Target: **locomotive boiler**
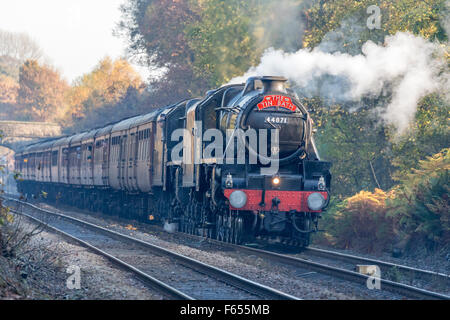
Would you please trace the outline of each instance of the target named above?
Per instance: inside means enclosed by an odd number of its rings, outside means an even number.
[[[313,123],[308,112],[293,92],[286,87],[286,79],[279,77],[251,77],[245,84],[229,85],[210,91],[204,97],[187,100],[155,110],[147,114],[127,119],[83,133],[54,140],[43,141],[27,147],[16,154],[16,169],[23,176],[18,188],[24,193],[36,195],[44,191],[48,200],[63,202],[92,210],[176,226],[180,231],[209,237],[238,244],[250,241],[256,237],[270,237],[301,246],[309,245],[311,234],[318,231],[318,219],[329,203],[331,177],[330,170],[331,164],[320,160],[313,138]]]

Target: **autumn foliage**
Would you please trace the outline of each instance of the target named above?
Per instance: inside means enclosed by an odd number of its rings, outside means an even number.
[[[375,251],[380,251],[392,244],[394,237],[394,219],[388,213],[386,202],[387,199],[393,196],[392,192],[388,193],[376,188],[374,192],[363,191],[353,196],[348,198],[334,209],[332,220],[327,222],[330,229],[328,231],[329,240],[335,245],[340,248],[354,248],[370,252]]]
[[[142,81],[139,75],[126,60],[120,59],[113,61],[108,57],[99,62],[99,63],[92,72],[84,75],[75,82],[68,95],[68,99],[71,106],[72,116],[81,117],[90,109],[94,109],[106,104],[114,104],[119,102],[121,98],[125,95],[130,87],[137,89],[142,85]]]
[[[378,189],[373,192],[362,191],[355,195],[346,199],[332,208],[325,218],[325,227],[327,231],[321,240],[341,248],[352,248],[370,252],[383,250],[416,248],[420,246],[430,250],[450,247],[450,219],[449,182],[450,158],[449,149],[445,149],[440,152],[420,162],[419,168],[411,170],[401,181],[398,185],[388,192]]]
[[[12,78],[4,75],[0,75],[0,104],[5,104],[12,105],[16,103],[17,101],[18,90],[19,86],[17,82]]]
[[[25,120],[44,121],[56,121],[62,119],[66,110],[65,96],[68,89],[68,84],[63,80],[57,71],[50,67],[41,65],[36,60],[27,60],[20,69],[18,97],[17,105],[21,108],[17,112],[19,113],[19,117]]]
[[[62,78],[59,72],[50,66],[41,64],[35,60],[28,60],[20,67],[18,82],[11,76],[0,74],[0,118],[10,120],[57,122],[63,125],[67,130],[72,131],[87,129],[144,111],[136,109],[136,99],[143,91],[144,87],[140,76],[125,59],[113,60],[106,57],[90,72],[77,79],[71,86]]]
[[[450,185],[450,149],[447,148],[425,160],[421,160],[417,169],[413,169],[402,178],[400,184],[394,188],[395,196],[388,204],[391,215],[395,216],[398,221],[398,229],[400,233],[411,235],[413,241],[418,241],[424,244],[427,248],[444,247],[450,247],[450,201],[449,197]]]
[[[9,114],[14,113],[14,106],[16,105],[19,85],[14,79],[6,75],[0,74],[0,117],[4,118]]]
[[[72,125],[74,130],[88,129],[102,125],[112,121],[116,121],[123,117],[132,115],[138,112],[136,109],[136,103],[133,99],[143,92],[144,87],[141,77],[125,59],[118,59],[114,61],[107,56],[95,67],[93,71],[84,75],[76,81],[72,87],[67,91],[67,102],[70,107],[70,116],[66,119]]]

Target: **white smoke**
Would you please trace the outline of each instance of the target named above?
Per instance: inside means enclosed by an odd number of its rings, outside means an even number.
[[[381,116],[387,123],[395,125],[400,132],[404,131],[414,117],[420,99],[437,90],[449,90],[445,83],[449,73],[445,66],[441,48],[439,45],[408,33],[399,32],[395,35],[386,37],[384,45],[378,45],[369,40],[362,46],[362,54],[354,55],[338,52],[331,53],[323,52],[320,47],[312,50],[302,49],[294,53],[286,53],[280,50],[268,49],[262,57],[259,65],[250,69],[246,74],[241,77],[233,79],[229,83],[241,83],[251,76],[276,75],[285,77],[302,89],[307,95],[316,96],[331,97],[338,102],[355,102],[360,100],[364,97],[376,97],[391,92],[390,102],[382,111]]]

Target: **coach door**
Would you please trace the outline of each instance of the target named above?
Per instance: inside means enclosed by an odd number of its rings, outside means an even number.
[[[103,146],[102,150],[103,154],[102,161],[102,182],[104,186],[109,186],[109,169],[111,158],[110,160],[110,155],[109,150],[111,149],[110,144],[110,136],[108,136],[104,138],[103,142]]]
[[[163,116],[160,115],[157,120],[156,124],[156,128],[155,141],[153,153],[154,158],[153,159],[153,186],[162,186],[162,181],[163,151],[164,135],[165,119],[165,115]]]
[[[127,143],[128,137],[127,135],[123,135],[121,140],[120,149],[119,173],[119,185],[121,190],[125,189],[125,182],[127,159]]]
[[[129,130],[129,138],[128,140],[126,153],[127,155],[126,164],[125,171],[126,169],[125,183],[126,189],[131,191],[136,189],[135,186],[135,171],[136,163],[135,165],[136,157],[135,153],[136,147],[135,148],[136,142],[136,136],[135,132],[131,132],[131,130],[135,131],[136,129],[134,128]]]
[[[131,145],[131,155],[132,161],[131,163],[132,167],[130,171],[132,174],[130,181],[132,188],[132,190],[138,190],[137,176],[138,164],[138,137],[137,128],[134,128],[135,133],[132,134],[133,140],[132,138]]]
[[[87,147],[87,162],[88,166],[87,179],[87,184],[92,186],[93,184],[94,186],[94,163],[95,159],[94,148],[94,143],[92,142],[90,142]]]

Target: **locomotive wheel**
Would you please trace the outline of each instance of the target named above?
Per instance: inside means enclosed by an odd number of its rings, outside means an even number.
[[[236,238],[236,237],[238,234],[238,233],[236,229],[236,225],[237,217],[233,216],[230,219],[231,224],[231,228],[230,232],[231,236],[230,243],[231,243],[235,244]]]
[[[194,235],[202,236],[202,235],[199,229],[199,226],[201,226],[201,218],[202,206],[201,202],[197,201],[194,202],[193,221],[193,229]]]
[[[192,210],[192,203],[189,203],[187,206],[185,221],[186,226],[185,231],[187,234],[191,234],[191,228]]]
[[[238,217],[234,218],[234,230],[233,243],[238,245],[242,243],[243,237],[243,230],[244,232],[243,223],[243,218],[241,217]]]
[[[223,216],[223,241],[228,243],[229,241],[229,232],[228,217]]]
[[[310,234],[306,235],[305,236],[303,239],[303,245],[304,247],[308,247],[310,244]]]
[[[193,220],[191,216],[191,218],[189,222],[189,234],[194,235],[195,233],[195,225]]]
[[[224,237],[223,219],[223,218],[221,215],[217,215],[216,221],[216,240],[221,241],[223,241]]]
[[[178,230],[180,232],[184,232],[184,217],[181,217],[179,221]]]
[[[232,236],[231,235],[231,229],[227,226],[226,225],[225,232],[225,239],[224,241],[228,243],[232,242],[231,241]]]
[[[211,226],[209,226],[207,230],[207,237],[211,239],[215,238],[214,237],[214,228]]]
[[[193,220],[191,220],[190,223],[190,233],[191,235],[195,235],[196,234],[195,229],[195,224]]]
[[[233,243],[234,235],[234,217],[231,216],[231,214],[227,216],[227,237],[226,242],[231,243]]]
[[[186,228],[186,232],[187,234],[191,234],[191,219],[189,218],[187,219]]]

